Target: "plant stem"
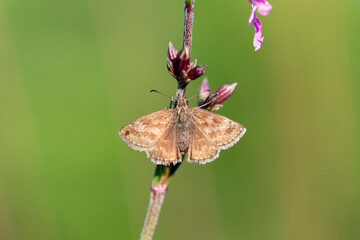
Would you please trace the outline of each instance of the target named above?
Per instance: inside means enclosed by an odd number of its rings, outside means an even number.
[[[163,201],[164,200],[167,187],[165,187],[160,190],[161,191],[157,190],[151,189],[151,192],[149,204],[143,230],[142,231],[140,239],[143,240],[151,240],[153,236],[160,212]]]
[[[151,240],[153,236],[160,213],[161,209],[168,187],[169,181],[171,177],[177,170],[181,163],[174,165],[172,164],[168,166],[161,165],[157,165],[156,168],[152,184],[151,189],[150,199],[144,224],[140,238],[140,240]],[[185,47],[189,48],[189,52],[191,49],[192,37],[193,19],[194,15],[193,12],[194,4],[194,0],[185,0],[184,21],[183,48]],[[178,84],[177,94],[185,94],[186,85],[182,85]],[[186,158],[183,155],[182,162]]]
[[[144,224],[140,239],[143,240],[151,240],[153,236],[154,232],[159,216],[163,201],[165,197],[170,176],[170,167],[168,166],[157,165],[155,172],[155,174],[151,188],[150,200],[149,203],[147,213]]]
[[[152,184],[150,198],[147,212],[144,224],[140,238],[140,240],[151,240],[153,236],[159,216],[164,198],[166,193],[170,178],[177,170],[181,163],[177,164],[168,166],[161,165],[157,165],[156,168],[155,173]],[[184,161],[184,156],[183,159]]]
[[[183,44],[182,48],[187,47],[191,50],[192,38],[192,34],[193,22],[194,14],[193,10],[194,6],[194,0],[185,0],[184,20],[184,29],[183,40]]]

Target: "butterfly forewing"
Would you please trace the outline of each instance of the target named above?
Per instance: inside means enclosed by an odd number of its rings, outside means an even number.
[[[126,125],[119,130],[119,134],[123,139],[126,142],[133,148],[136,150],[142,151],[146,150],[155,146],[155,145],[164,134],[170,125],[170,124],[174,124],[174,109],[165,109],[145,116],[138,119]]]
[[[225,149],[230,147],[234,145],[244,134],[246,130],[241,124],[234,121],[223,116],[214,113],[209,111],[198,108],[190,108],[189,110],[193,121],[196,127],[201,131],[213,147],[220,149]]]
[[[187,160],[190,162],[197,162],[201,164],[204,164],[213,160],[218,157],[219,153],[220,150],[211,145],[210,143],[199,128],[193,123],[190,123],[189,128],[189,132],[191,137],[189,146],[187,154]]]

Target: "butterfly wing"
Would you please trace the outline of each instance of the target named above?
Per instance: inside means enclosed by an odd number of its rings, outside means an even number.
[[[146,151],[147,155],[154,163],[168,164],[173,161],[178,161],[178,154],[176,146],[176,137],[174,127],[175,127],[174,120],[174,109],[165,109],[142,117],[126,125],[119,130],[119,134],[126,143],[134,149],[140,151]]]
[[[123,139],[126,142],[135,150],[143,151],[152,147],[153,147],[162,136],[173,121],[174,115],[174,109],[165,109],[142,117],[126,125],[119,130],[119,134]]]
[[[171,124],[173,125],[170,125],[162,136],[154,146],[153,148],[146,150],[147,155],[153,162],[157,164],[168,165],[171,163],[175,164],[182,161],[182,156],[177,145],[176,132],[176,124]]]
[[[244,134],[246,130],[241,124],[227,118],[218,114],[205,110],[198,108],[190,108],[189,110],[192,117],[191,120],[197,130],[192,130],[198,135],[200,134],[196,132],[201,132],[205,138],[213,148],[217,150],[226,149],[234,145]],[[208,158],[207,162],[214,160],[218,155],[218,151],[216,155],[207,145],[204,145],[204,149],[209,148],[209,155],[214,155],[210,158]],[[203,151],[198,158],[205,158],[207,154],[206,151]],[[190,146],[189,145],[189,149],[194,147]],[[191,143],[194,144],[194,142]]]
[[[201,164],[204,164],[213,160],[217,158],[220,150],[211,145],[211,144],[205,136],[203,132],[192,122],[190,122],[189,127],[189,132],[191,137],[190,140],[187,155],[187,160],[190,162],[197,162]]]

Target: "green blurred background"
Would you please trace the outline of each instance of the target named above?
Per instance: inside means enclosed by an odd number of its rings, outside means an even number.
[[[225,83],[238,82],[237,90],[219,113],[243,124],[249,131],[234,147],[222,152],[215,162],[202,166],[184,163],[172,180],[160,217],[154,239],[169,239],[326,240],[360,239],[360,165],[359,161],[360,131],[360,46],[360,1],[271,1],[273,9],[267,17],[261,16],[265,40],[261,49],[255,53],[252,45],[253,27],[246,28],[251,5],[245,0],[206,1],[196,0],[192,56],[198,58],[198,64],[208,64],[207,75],[213,90]],[[150,89],[156,89],[170,95],[175,94],[176,82],[166,70],[166,54],[168,42],[172,41],[177,49],[181,47],[183,23],[183,1],[67,0],[58,1],[40,0],[0,0],[0,240],[93,240],[138,239],[148,203],[150,186],[155,166],[143,153],[132,150],[118,137],[117,130],[125,124],[168,105],[168,100],[160,95],[148,93]],[[195,94],[201,79],[188,86],[188,96]]]

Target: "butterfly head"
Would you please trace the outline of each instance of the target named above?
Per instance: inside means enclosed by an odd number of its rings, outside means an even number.
[[[188,100],[186,98],[185,92],[183,91],[178,91],[177,93],[175,105],[176,108],[180,108],[184,107],[187,108],[188,104]]]

